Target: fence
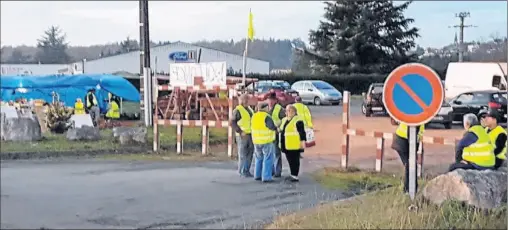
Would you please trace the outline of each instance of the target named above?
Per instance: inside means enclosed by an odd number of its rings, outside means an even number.
[[[393,140],[395,134],[377,131],[367,131],[359,129],[354,129],[350,128],[350,92],[344,90],[343,99],[342,129],[343,137],[342,148],[341,165],[343,168],[347,168],[349,163],[350,145],[350,136],[358,136],[376,138],[376,156],[375,171],[382,172],[384,156],[385,146],[385,140]],[[449,138],[426,136],[424,135],[421,141],[420,147],[417,151],[417,174],[420,178],[423,174],[424,168],[423,169],[424,155],[424,144],[438,144],[450,146],[454,146],[458,140]]]
[[[233,145],[233,131],[229,120],[218,120],[214,121],[206,120],[186,120],[164,119],[159,119],[158,114],[158,106],[157,104],[159,91],[177,91],[184,90],[192,92],[200,93],[217,92],[227,90],[228,92],[228,117],[232,117],[233,111],[233,96],[235,92],[232,86],[210,86],[196,85],[183,88],[167,85],[158,85],[155,81],[153,93],[154,103],[154,111],[153,118],[154,126],[153,151],[158,151],[160,147],[159,132],[158,127],[159,125],[170,126],[176,126],[176,150],[177,154],[183,153],[183,127],[202,127],[202,154],[205,155],[208,153],[209,141],[209,127],[228,128],[228,134],[227,153],[229,157],[232,157]]]

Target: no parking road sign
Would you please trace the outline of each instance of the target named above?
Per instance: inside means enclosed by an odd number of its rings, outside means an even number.
[[[389,115],[397,121],[405,123],[409,126],[416,126],[427,123],[438,113],[441,107],[444,96],[444,92],[442,84],[438,74],[429,67],[425,65],[417,63],[410,63],[398,67],[390,73],[384,84],[383,93],[383,102]]]
[[[407,124],[408,128],[408,133],[407,138],[409,145],[409,166],[409,181],[409,195],[412,200],[415,198],[417,188],[416,167],[417,130],[417,126],[424,124],[431,120],[440,111],[444,96],[443,87],[439,76],[429,67],[422,64],[415,63],[411,63],[400,66],[391,72],[384,84],[383,93],[383,102],[389,115],[396,121]]]

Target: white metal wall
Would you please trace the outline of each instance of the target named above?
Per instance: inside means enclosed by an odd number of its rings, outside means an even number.
[[[65,64],[0,64],[0,75],[46,75],[57,74],[60,70],[65,69],[69,66]]]
[[[173,61],[169,59],[169,54],[175,52],[187,52],[190,50],[194,50],[198,51],[201,48],[201,62],[210,62],[225,61],[229,67],[230,67],[235,71],[240,71],[242,68],[242,56],[227,53],[211,49],[204,48],[185,43],[179,42],[175,43],[151,48],[151,69],[157,68],[158,72],[169,72],[169,63]],[[126,71],[132,73],[139,73],[140,69],[140,58],[139,51],[135,51],[129,53],[107,57],[90,61],[86,61],[85,66],[85,73],[111,73],[119,71]],[[250,58],[247,58],[247,73],[269,74],[270,67],[269,62]],[[81,61],[75,64],[81,65]],[[155,61],[157,56],[157,64]]]

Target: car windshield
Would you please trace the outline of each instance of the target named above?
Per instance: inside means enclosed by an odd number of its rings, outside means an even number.
[[[493,93],[493,97],[496,102],[503,104],[507,104],[508,100],[507,99],[507,93],[495,93],[494,95]]]
[[[318,81],[316,82],[312,82],[313,85],[318,89],[326,90],[331,89],[335,89],[331,85],[325,82]]]
[[[285,81],[282,81],[278,82],[274,82],[274,86],[278,86],[283,88],[284,89],[290,89],[291,87],[289,83]]]
[[[382,93],[383,89],[383,86],[374,86],[371,92],[372,93]]]

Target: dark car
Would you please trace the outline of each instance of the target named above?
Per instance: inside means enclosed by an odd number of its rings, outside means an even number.
[[[288,82],[275,80],[276,81],[260,81],[255,83],[254,90],[259,102],[266,100],[271,93],[275,93],[278,100],[281,105],[285,107],[286,105],[294,103],[296,96],[299,96],[298,92],[290,88],[290,84]]]
[[[458,95],[454,98],[450,100],[450,103],[453,108],[453,121],[458,121],[462,122],[464,114],[472,113],[478,115],[479,111],[483,109],[492,109],[497,110],[502,117],[499,118],[501,122],[506,122],[507,118],[507,91],[491,90],[483,90],[481,91],[475,91],[465,92]]]
[[[362,107],[362,113],[367,117],[369,117],[374,113],[378,112],[386,114],[387,113],[384,105],[383,102],[382,96],[384,83],[374,83],[369,86],[368,90],[365,94],[364,92]]]

